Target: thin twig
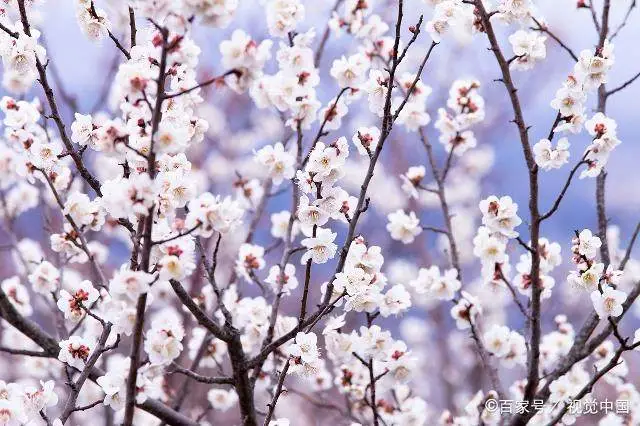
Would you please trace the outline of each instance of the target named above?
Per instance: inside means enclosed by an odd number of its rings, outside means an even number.
[[[576,62],[578,62],[578,56],[574,53],[572,49],[567,46],[561,39],[552,32],[549,29],[546,25],[542,25],[536,18],[532,16],[532,19],[538,27],[532,27],[531,29],[542,32],[546,33],[548,35],[562,47],[572,58]]]

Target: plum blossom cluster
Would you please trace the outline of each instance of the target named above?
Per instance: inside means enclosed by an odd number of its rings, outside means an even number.
[[[478,92],[480,84],[477,80],[456,80],[452,85],[449,91],[449,97],[447,101],[448,110],[444,108],[438,108],[438,119],[434,125],[440,132],[439,142],[444,145],[446,152],[460,156],[470,149],[476,147],[477,143],[476,139],[472,130],[469,130],[472,126],[484,120],[485,114],[484,100]]]
[[[13,38],[4,31],[0,33],[0,55],[3,65],[3,72],[2,83],[3,87],[12,93],[21,94],[25,92],[32,86],[36,79],[38,74],[37,64],[46,62],[46,49],[37,41],[40,37],[40,32],[34,29],[27,35],[19,22],[14,23],[5,17],[3,12],[1,19],[3,24],[17,36]]]
[[[352,0],[337,1],[320,27],[314,21],[321,5],[301,0],[262,0],[255,5],[234,0],[190,0],[74,1],[76,32],[118,56],[95,108],[67,93],[55,59],[48,57],[38,28],[42,23],[40,1],[10,0],[0,7],[0,51],[6,95],[0,99],[3,131],[0,141],[0,215],[2,230],[0,297],[2,371],[12,382],[0,381],[0,425],[88,423],[103,415],[108,425],[241,424],[248,426],[346,422],[352,426],[383,425],[572,424],[587,413],[568,412],[566,401],[589,398],[599,378],[621,399],[640,403],[630,359],[622,354],[640,346],[640,331],[627,338],[625,318],[640,291],[640,265],[631,255],[640,225],[625,250],[619,227],[608,227],[604,193],[611,152],[620,145],[616,120],[604,114],[614,61],[612,39],[630,16],[611,35],[608,9],[595,18],[599,45],[576,56],[548,27],[531,1],[428,0],[425,14],[408,1],[383,2]],[[498,63],[498,82],[504,85],[524,155],[529,194],[504,195],[502,180],[490,180],[491,193],[483,186],[497,155],[486,132],[497,128],[503,107],[478,78],[432,71],[429,60],[444,47],[482,38]],[[548,139],[528,140],[539,125],[532,123],[517,86],[523,71],[539,70],[555,41],[577,59],[573,71],[550,104],[558,112]],[[580,177],[597,177],[598,229],[575,232],[568,275],[561,246],[540,228],[559,208],[578,168],[584,164]],[[584,126],[592,139],[549,211],[542,210],[541,170],[559,169],[570,161],[570,140],[555,133],[579,134]],[[509,420],[486,404],[508,398],[525,403],[541,398],[554,404],[537,413],[516,413]],[[607,416],[599,424],[638,424],[637,409],[625,417]],[[578,329],[569,320],[584,314],[581,298],[591,301],[585,325]],[[588,96],[598,91],[598,112],[587,118]],[[433,124],[429,99],[443,100]],[[214,51],[214,66],[204,57]]]
[[[592,142],[585,150],[584,158],[587,164],[587,169],[581,172],[580,178],[598,176],[607,163],[611,152],[622,142],[617,138],[616,131],[617,125],[613,119],[609,118],[602,113],[598,112],[584,123],[587,131],[593,138]]]
[[[546,49],[545,45],[546,37],[532,31],[519,30],[509,36],[509,42],[511,43],[515,59],[511,64],[511,68],[518,70],[529,70],[533,68],[537,62],[544,60],[546,56]]]
[[[351,243],[343,271],[336,274],[333,284],[333,291],[332,298],[338,298],[344,295],[345,301],[344,309],[348,311],[365,312],[369,314],[379,314],[384,317],[401,314],[411,307],[411,300],[409,292],[401,285],[397,284],[382,293],[388,281],[381,271],[384,260],[379,246],[368,246],[362,237],[358,237]]]
[[[560,113],[561,120],[555,131],[569,131],[573,133],[579,133],[586,119],[586,108],[587,96],[607,81],[607,75],[615,61],[613,44],[606,39],[604,45],[598,51],[586,50],[581,51],[572,73],[567,78],[562,87],[556,92],[555,97],[551,102],[551,107]]]
[[[110,31],[111,24],[105,11],[95,6],[92,0],[78,0],[76,7],[76,18],[84,34],[91,40],[95,41],[103,39],[108,36],[108,32]]]
[[[325,263],[334,257],[338,248],[334,241],[338,235],[329,228],[324,227],[330,220],[346,222],[350,221],[356,206],[356,199],[348,194],[344,189],[335,185],[344,175],[344,166],[349,153],[349,145],[345,137],[341,137],[329,145],[319,141],[309,154],[307,163],[304,169],[296,171],[296,179],[298,187],[301,193],[298,204],[296,214],[300,229],[306,237],[300,242],[307,249],[301,259],[301,263],[312,262],[318,264]]]
[[[627,297],[626,293],[616,289],[622,280],[623,272],[614,268],[611,264],[607,265],[605,271],[605,264],[596,260],[597,250],[603,244],[598,236],[593,235],[588,228],[576,234],[572,242],[572,259],[576,266],[576,270],[571,271],[567,279],[569,283],[577,288],[588,291],[595,310],[601,318],[616,317],[620,315],[623,309],[622,305]]]
[[[432,19],[426,23],[426,27],[432,39],[436,42],[440,42],[445,35],[450,34],[459,41],[467,42],[475,31],[474,22],[475,24],[474,7],[459,0],[448,0],[440,2],[434,2],[435,5]]]
[[[38,421],[41,417],[40,412],[46,412],[47,408],[56,406],[59,400],[58,396],[54,390],[55,384],[53,380],[45,382],[41,381],[35,386],[18,383],[7,383],[0,380],[0,404],[2,415],[3,424],[12,425],[26,424]]]

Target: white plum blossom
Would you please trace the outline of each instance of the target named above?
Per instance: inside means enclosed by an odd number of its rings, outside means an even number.
[[[558,140],[555,148],[553,148],[551,142],[547,139],[542,139],[533,146],[533,150],[535,157],[535,161],[538,166],[544,170],[557,169],[568,162],[569,156],[570,154],[568,149],[570,145],[567,138],[562,138]]]
[[[7,295],[9,301],[19,314],[26,316],[30,316],[33,312],[33,309],[31,305],[29,293],[24,285],[22,285],[18,276],[13,276],[13,277],[3,280],[0,285],[0,289]]]
[[[69,365],[69,366],[81,371],[83,370],[94,348],[94,342],[83,338],[79,336],[73,335],[68,340],[64,340],[59,343],[60,349],[58,356],[58,360]]]
[[[109,290],[116,295],[120,295],[133,301],[136,301],[140,295],[148,292],[151,284],[154,280],[153,275],[140,271],[130,271],[125,265],[118,271],[116,273],[109,283]]]
[[[533,6],[529,0],[501,0],[498,6],[499,16],[507,22],[521,21],[529,15]]]
[[[208,391],[207,395],[207,399],[213,408],[216,410],[223,412],[227,411],[237,404],[238,400],[238,397],[236,392],[232,390],[226,390],[213,388]]]
[[[54,265],[47,261],[43,261],[37,265],[33,271],[28,277],[34,291],[40,294],[47,295],[56,291],[59,285],[61,275],[59,270]]]
[[[270,35],[277,37],[286,37],[287,34],[295,30],[296,24],[305,19],[305,8],[303,4],[300,0],[267,0],[266,17]]]
[[[313,333],[308,333],[298,332],[295,337],[295,341],[286,348],[287,352],[291,360],[291,372],[305,376],[311,375],[319,369],[320,356],[317,344],[317,335]]]
[[[423,294],[431,298],[436,298],[442,300],[452,300],[461,287],[461,282],[457,279],[458,275],[457,270],[453,269],[446,270],[443,275],[437,266],[432,266],[429,268],[421,268],[417,278],[408,283],[418,294]]]
[[[257,271],[263,269],[265,265],[264,256],[264,248],[260,246],[246,243],[240,246],[236,263],[236,271],[248,281],[252,280],[251,276]]]
[[[189,212],[185,221],[186,228],[192,228],[199,224],[201,224],[194,233],[206,237],[212,235],[214,231],[225,233],[229,232],[236,228],[241,222],[244,210],[237,201],[233,200],[229,197],[221,198],[210,193],[205,193],[188,203]]]
[[[518,208],[518,204],[513,202],[510,196],[504,196],[499,198],[495,196],[491,196],[480,202],[479,207],[482,213],[482,223],[486,226],[493,232],[500,234],[507,238],[514,238],[518,236],[518,232],[513,230],[523,222],[517,214]]]
[[[23,389],[23,397],[24,407],[27,417],[32,418],[40,415],[40,411],[45,412],[47,408],[56,406],[59,400],[58,396],[54,390],[55,382],[51,380],[45,382],[41,380],[39,386],[28,386]]]
[[[622,303],[624,303],[627,298],[627,294],[622,291],[613,289],[613,288],[606,286],[602,292],[595,290],[591,292],[590,297],[596,312],[600,318],[613,317],[617,317],[621,315],[623,311]]]
[[[93,303],[97,301],[99,297],[99,293],[90,281],[85,280],[73,287],[72,294],[66,290],[61,290],[57,300],[57,307],[63,312],[65,319],[70,319],[77,322],[85,315],[85,310],[89,310],[93,307]]]
[[[269,176],[273,181],[278,186],[284,179],[292,179],[295,173],[294,166],[295,160],[291,154],[285,151],[282,143],[276,143],[274,146],[269,145],[256,152],[256,161],[266,168]]]
[[[263,41],[259,44],[253,40],[250,36],[240,29],[236,29],[233,33],[230,40],[226,40],[220,43],[220,52],[222,56],[222,63],[225,69],[237,71],[231,75],[229,85],[238,92],[243,92],[247,90],[254,81],[260,77],[265,63],[271,57],[270,50],[272,43],[270,40]]]
[[[353,144],[355,145],[360,155],[370,155],[376,148],[378,144],[380,136],[380,130],[376,127],[362,127],[358,128],[352,139]]]
[[[546,50],[545,45],[546,37],[542,36],[538,33],[533,31],[528,31],[519,30],[509,36],[509,41],[512,46],[513,52],[516,58],[511,64],[511,68],[519,70],[527,70],[532,69],[536,62],[543,60],[546,56]]]
[[[335,79],[340,87],[348,88],[346,87],[357,88],[364,82],[366,72],[370,65],[370,61],[363,54],[356,54],[348,57],[344,57],[334,60],[330,72],[331,76]]]
[[[148,354],[151,364],[164,364],[170,362],[178,357],[183,347],[181,342],[184,336],[184,330],[180,323],[179,319],[170,312],[167,315],[158,317],[152,321],[151,328],[146,334],[144,344],[144,351]]]
[[[580,271],[571,271],[567,279],[569,283],[579,288],[592,291],[597,288],[603,275],[604,269],[604,264],[600,263],[593,263],[591,266],[584,270]]]
[[[298,281],[295,274],[295,266],[289,263],[285,265],[284,270],[281,270],[279,265],[275,265],[270,268],[268,276],[265,280],[266,283],[270,284],[275,294],[276,293],[283,292],[288,295],[289,294],[298,287]]]
[[[289,226],[291,215],[289,211],[284,210],[279,212],[271,214],[271,235],[275,238],[285,238],[287,234]],[[294,238],[298,234],[299,230],[299,221],[294,220],[292,224],[291,230],[291,234]]]
[[[565,86],[559,89],[556,93],[555,97],[551,102],[551,107],[558,110],[563,117],[569,117],[579,115],[581,115],[584,108],[584,104],[586,100],[586,94],[580,89]]]
[[[76,17],[82,31],[90,40],[95,41],[100,40],[108,36],[111,24],[107,17],[106,12],[102,9],[97,7],[92,3],[78,0],[76,8]]]
[[[462,296],[450,312],[455,321],[458,329],[464,330],[469,328],[477,321],[477,317],[482,313],[482,308],[477,298],[462,290],[461,294]]]
[[[591,260],[595,259],[597,252],[597,250],[601,247],[602,243],[599,237],[592,234],[592,232],[588,229],[583,229],[572,241],[572,249],[577,255],[584,256],[586,259]]]
[[[484,341],[488,351],[498,357],[504,356],[508,354],[511,348],[510,343],[511,332],[508,327],[494,324],[484,335]]]
[[[434,12],[431,20],[426,23],[426,29],[434,42],[440,42],[447,33],[451,33],[459,40],[465,42],[470,38],[472,31],[474,18],[473,13],[473,8],[459,0],[446,0],[435,4]]]
[[[315,236],[303,239],[301,243],[307,250],[301,258],[301,263],[304,264],[310,260],[314,263],[318,264],[322,264],[333,258],[335,255],[337,250],[337,246],[334,242],[336,238],[337,234],[326,228],[318,228]]]
[[[407,214],[401,210],[391,213],[387,216],[388,222],[387,227],[392,239],[400,241],[404,244],[411,244],[422,231],[419,220],[414,212],[412,211]]]
[[[424,166],[411,166],[405,174],[400,175],[402,182],[402,188],[405,193],[411,198],[417,199],[419,195],[418,189],[422,189],[421,186],[422,181],[425,176],[426,172]]]
[[[380,312],[383,317],[386,317],[392,315],[396,315],[407,310],[411,307],[411,300],[410,295],[403,285],[398,285],[394,286],[384,294],[380,308]]]

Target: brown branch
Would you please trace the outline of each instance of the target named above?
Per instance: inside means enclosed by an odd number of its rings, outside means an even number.
[[[76,402],[80,392],[92,369],[104,352],[104,347],[110,334],[112,325],[108,322],[103,328],[102,332],[94,349],[90,356],[86,362],[85,366],[80,375],[71,385],[71,392],[65,404],[64,410],[60,417],[63,425],[75,410],[76,406]]]
[[[425,130],[422,126],[419,130],[420,139],[426,151],[432,174],[438,189],[434,191],[438,196],[445,224],[445,234],[448,238],[451,258],[451,264],[458,274],[458,278],[462,283],[462,270],[459,258],[459,251],[455,240],[451,218],[452,217],[446,195],[445,181],[446,177],[444,170],[440,171],[436,161],[432,146],[426,134]],[[471,331],[473,339],[482,361],[486,361],[485,367],[494,388],[500,395],[504,395],[496,370],[490,363],[488,354],[474,326]],[[450,163],[449,159],[445,165],[445,171]]]
[[[311,277],[312,259],[308,259],[305,268],[305,278],[303,288],[303,293],[301,303],[300,313],[298,319],[298,323],[300,324],[304,322],[306,315],[307,306],[307,302]],[[312,236],[314,239],[317,235],[317,225],[314,225],[312,231]],[[320,193],[320,189],[318,186],[318,193]]]
[[[578,56],[574,53],[572,49],[567,46],[561,39],[552,32],[549,29],[546,25],[542,25],[536,18],[532,16],[532,19],[538,27],[531,27],[531,29],[537,31],[546,33],[548,35],[570,55],[575,62],[578,62]]]
[[[589,3],[588,8],[589,8],[592,20],[597,31],[600,32],[601,28],[597,18],[595,9],[594,4],[594,0],[590,0]]]
[[[540,324],[541,309],[540,258],[538,245],[540,226],[540,217],[538,203],[538,170],[529,141],[528,128],[524,120],[521,106],[508,64],[500,47],[488,14],[482,1],[475,0],[475,5],[490,43],[492,51],[498,63],[502,76],[501,80],[506,87],[515,117],[513,121],[517,126],[528,172],[529,186],[530,237],[532,253],[531,272],[532,285],[531,304],[529,349],[527,364],[527,382],[524,392],[524,400],[532,404],[539,381],[538,373],[540,358],[541,322]]]
[[[549,384],[566,373],[578,362],[591,354],[595,348],[607,338],[613,330],[611,322],[599,335],[595,337],[587,345],[587,341],[600,322],[599,315],[592,309],[591,313],[577,334],[572,347],[553,372],[548,375],[544,386],[535,394],[535,399],[545,400],[550,396]],[[599,234],[602,242],[601,255],[603,261],[607,266],[610,261],[606,233],[606,215],[604,194],[605,173],[604,169],[597,178],[596,187],[596,195],[599,229]],[[599,34],[598,44],[596,48],[596,53],[601,52],[607,37],[610,5],[610,0],[605,0],[602,13],[602,25],[598,25],[592,1],[589,5],[596,28]],[[621,319],[640,293],[640,281],[629,294],[623,306],[623,311],[614,324]],[[598,89],[598,111],[605,113],[607,99],[605,86],[603,83]],[[536,413],[522,413],[513,417],[510,425],[524,425]]]
[[[378,412],[377,402],[376,395],[376,380],[373,367],[373,360],[374,359],[370,358],[367,364],[367,368],[369,373],[369,386],[371,402],[371,406],[373,413],[374,426],[379,426],[380,415]]]
[[[635,242],[640,232],[640,221],[636,226],[628,246],[618,268],[623,271],[625,267],[630,258]]]
[[[624,89],[630,85],[634,82],[639,78],[640,78],[640,72],[638,72],[624,83],[621,85],[611,90],[606,92],[606,96],[608,97]]]
[[[183,305],[189,310],[199,323],[215,336],[220,339],[226,342],[230,342],[230,335],[224,330],[199,307],[187,293],[183,286],[177,281],[172,279],[169,281],[171,286]]]
[[[209,333],[207,333],[204,338],[202,343],[199,348],[189,368],[190,372],[195,372],[198,368],[201,362],[208,350],[209,345],[213,336]],[[179,411],[182,405],[186,399],[189,393],[191,386],[191,381],[189,377],[186,377],[176,395],[176,398],[172,406],[174,410]],[[161,426],[167,424],[163,422]]]
[[[49,84],[46,73],[46,66],[42,64],[39,58],[36,58],[36,66],[38,73],[40,85],[42,86],[51,112],[51,117],[54,121],[58,130],[61,139],[67,151],[71,157],[78,171],[83,178],[96,193],[98,196],[102,196],[99,182],[88,170],[84,164],[81,155],[75,151],[74,146],[67,133],[63,122],[60,115],[53,91]],[[25,0],[18,0],[19,9],[23,30],[27,36],[31,36],[31,31],[25,6]]]
[[[512,284],[504,275],[501,268],[499,270],[500,278],[507,287],[512,295],[514,301],[525,318],[530,321],[530,317],[525,307],[522,303],[518,298],[517,294]]]
[[[176,364],[172,364],[174,369],[171,373],[177,373],[182,374],[196,381],[201,383],[212,384],[220,384],[233,385],[234,383],[232,377],[216,377],[204,376],[196,373],[189,369],[180,366]]]
[[[151,245],[159,245],[176,240],[183,237],[187,236],[191,234],[195,231],[202,226],[202,223],[198,223],[191,228],[186,231],[182,232],[180,232],[176,235],[161,240],[153,241],[152,240]]]
[[[626,12],[624,17],[622,21],[617,28],[613,32],[609,38],[610,41],[617,37],[617,36],[620,32],[626,25],[628,21],[630,15],[636,6],[636,0],[631,0],[629,7]]]
[[[396,61],[400,64],[404,59],[407,53],[411,46],[417,39],[420,33],[423,20],[423,15],[420,15],[418,21],[415,26],[408,28],[413,34],[409,41],[405,46],[402,52]]]
[[[434,192],[438,195],[445,225],[446,233],[450,249],[451,263],[453,267],[458,273],[458,279],[462,282],[462,270],[459,258],[459,252],[453,232],[453,226],[451,218],[450,208],[447,201],[444,177],[437,164],[432,145],[426,134],[425,130],[422,126],[419,130],[419,135],[426,152],[434,180],[436,183],[437,188]]]
[[[234,69],[232,69],[219,76],[213,77],[192,87],[180,91],[172,94],[165,94],[163,99],[169,99],[184,95],[196,90],[210,85],[216,83],[224,82],[224,78],[232,74],[238,77],[241,75],[241,71]]]
[[[106,279],[102,270],[94,254],[89,250],[88,243],[83,232],[73,219],[70,214],[64,214],[63,216],[70,225],[77,236],[79,244],[75,239],[71,241],[81,250],[82,250],[87,257],[96,277],[98,286],[105,287]],[[34,169],[41,172],[57,203],[62,212],[63,210],[64,212],[65,206],[60,195],[54,185],[49,175],[44,170],[38,169]]]
[[[0,352],[8,353],[14,355],[18,355],[34,357],[42,357],[46,358],[51,357],[49,353],[41,351],[36,351],[20,349],[16,349],[4,347],[0,347]]]
[[[433,50],[438,43],[432,42],[419,68],[415,78],[410,87],[407,91],[405,96],[403,100],[393,115],[393,119],[389,122],[392,124],[397,118],[401,112],[404,108],[415,88],[420,78],[423,69]],[[389,93],[392,91],[389,89]],[[393,78],[390,80],[393,81]]]
[[[610,254],[608,244],[607,232],[608,222],[606,211],[605,191],[606,173],[604,169],[603,169],[596,179],[596,202],[598,225],[598,235],[602,244],[600,248],[600,252],[602,260],[605,265],[605,269],[610,263]]]
[[[113,41],[115,45],[122,53],[127,59],[131,59],[131,55],[109,29],[107,29],[108,34],[109,38]],[[95,8],[95,5],[93,1],[91,1],[90,6],[88,10],[90,14],[94,19],[99,20],[100,19]],[[132,13],[131,10],[130,8],[130,13]]]
[[[435,233],[442,234],[448,236],[449,232],[448,231],[443,229],[437,228],[430,226],[422,226],[421,228],[426,231],[434,232]]]
[[[19,33],[11,30],[3,24],[0,21],[0,30],[4,31],[6,33],[13,38],[17,38],[16,39],[19,37]]]
[[[136,44],[136,39],[137,31],[135,19],[134,9],[130,6],[128,9],[129,16],[130,38],[130,48],[132,49]]]
[[[306,165],[309,160],[311,153],[321,138],[326,135],[324,129],[332,114],[327,113],[324,118],[314,139],[310,146],[309,151],[302,162],[298,164],[297,168],[300,169],[306,166]],[[329,109],[329,112],[331,109],[335,109],[340,99],[345,92],[350,89],[350,87],[346,87],[341,89],[337,96],[335,101]],[[299,148],[301,149],[301,145]]]
[[[329,38],[331,29],[328,23],[323,34],[319,45],[314,55],[314,66],[317,68],[323,55],[327,42]],[[344,0],[337,0],[332,8],[329,18],[330,20],[334,12],[338,9],[340,5]]]
[[[283,384],[290,366],[290,359],[287,360],[279,376],[272,400],[268,405],[267,403],[268,410],[263,423],[264,426],[268,426],[276,408],[277,402],[280,396],[283,391]]]
[[[95,401],[94,402],[83,406],[78,406],[74,408],[73,408],[72,412],[82,411],[86,411],[99,405],[103,403],[103,399]]]
[[[136,305],[136,317],[130,354],[131,362],[127,380],[126,393],[125,412],[123,426],[132,426],[135,405],[137,374],[140,362],[140,348],[142,344],[145,314],[147,299],[147,293],[143,293],[138,298]],[[160,61],[158,68],[158,76],[156,80],[156,100],[151,120],[150,144],[147,165],[147,172],[152,180],[155,179],[156,171],[156,156],[154,150],[155,137],[162,117],[162,108],[165,92],[167,57],[169,48],[167,44],[169,32],[166,28],[158,28],[162,38],[162,45]],[[152,244],[151,238],[155,211],[155,206],[151,206],[144,221],[143,236],[143,248],[140,269],[145,272],[150,272],[150,267]]]
[[[569,187],[575,174],[581,165],[588,163],[585,161],[587,153],[582,158],[571,170],[560,193],[557,197],[549,211],[541,215],[540,221],[544,221],[553,215],[558,209],[563,199],[566,194]]]

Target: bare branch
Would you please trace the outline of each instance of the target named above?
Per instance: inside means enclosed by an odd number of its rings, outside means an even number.
[[[552,32],[551,32],[547,26],[540,23],[536,18],[532,16],[532,20],[536,23],[536,27],[531,27],[532,30],[543,32],[550,36],[557,43],[570,55],[575,62],[578,62],[578,56],[574,53],[572,49],[567,46],[561,39]]]
[[[0,352],[8,353],[14,355],[18,355],[34,357],[42,357],[46,358],[50,357],[50,354],[46,352],[29,350],[20,349],[16,349],[4,347],[0,347]]]
[[[636,227],[633,233],[630,241],[623,257],[618,268],[623,271],[625,267],[630,258],[635,242],[640,232],[640,221],[636,226]]]
[[[482,1],[475,0],[475,5],[490,43],[492,51],[501,71],[501,79],[507,90],[515,117],[513,121],[517,126],[528,172],[529,184],[529,203],[530,225],[531,268],[530,273],[532,283],[529,348],[527,366],[527,378],[524,393],[524,400],[531,404],[533,400],[539,381],[538,373],[540,358],[541,321],[540,323],[541,307],[540,265],[540,255],[538,251],[538,244],[540,228],[540,217],[538,203],[538,170],[529,141],[528,127],[525,123],[520,102],[515,85],[512,78],[509,66],[500,47],[488,14]]]
[[[606,96],[608,97],[614,94],[619,92],[627,87],[637,80],[640,76],[640,72],[638,72],[624,83],[621,85],[613,89],[606,92]]]
[[[196,381],[201,383],[212,384],[222,384],[233,385],[234,383],[232,377],[214,377],[204,376],[196,373],[189,369],[180,366],[174,363],[172,364],[173,370],[171,373],[179,373],[184,375]]]
[[[585,161],[586,153],[580,162],[579,162],[572,168],[566,181],[560,193],[557,197],[549,211],[542,215],[541,214],[540,220],[543,221],[547,219],[553,215],[558,209],[564,197],[565,196],[574,176],[580,166],[588,163]]]
[[[624,17],[622,21],[609,37],[610,42],[611,41],[617,37],[622,29],[625,27],[632,12],[636,7],[636,0],[631,0],[629,7],[626,12]]]
[[[319,45],[314,55],[314,66],[317,68],[319,65],[325,49],[327,42],[329,38],[331,29],[328,23],[323,34]],[[329,19],[331,19],[333,14],[339,7],[344,0],[337,0],[332,8]]]
[[[81,156],[75,151],[74,146],[67,133],[65,127],[58,110],[54,95],[47,78],[45,66],[41,63],[39,58],[36,58],[36,66],[38,73],[40,83],[43,89],[51,111],[51,116],[56,124],[60,137],[67,151],[70,155],[74,162],[78,171],[83,178],[98,195],[102,196],[99,182],[88,170],[84,164]],[[20,13],[21,20],[25,34],[31,37],[31,31],[25,6],[25,0],[18,0],[18,4]]]
[[[279,376],[273,396],[271,402],[267,405],[268,411],[263,423],[264,426],[268,426],[275,410],[278,400],[283,391],[283,384],[290,366],[290,359],[287,360]]]
[[[163,99],[170,99],[187,94],[200,88],[208,86],[212,84],[219,84],[224,82],[224,78],[230,75],[235,75],[240,78],[241,74],[241,71],[234,69],[232,69],[219,76],[213,77],[190,88],[182,90],[178,92],[171,94],[165,94]]]

